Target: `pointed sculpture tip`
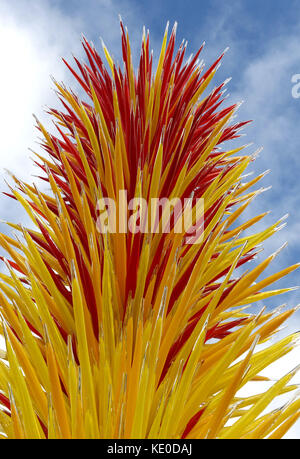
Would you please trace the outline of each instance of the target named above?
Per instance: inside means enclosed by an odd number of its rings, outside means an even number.
[[[225,79],[223,83],[223,87],[224,86],[229,83],[232,79],[232,77],[229,77]]]
[[[268,169],[261,174],[262,176],[262,178],[269,174],[271,171],[271,169]]]
[[[293,376],[297,374],[300,369],[300,364],[298,365],[291,370],[288,374],[289,375]]]
[[[289,213],[286,213],[284,216],[279,219],[280,224],[282,222],[283,222],[289,218]]]
[[[273,257],[271,258],[274,258],[278,256],[282,250],[283,250],[288,246],[288,242],[286,240],[286,242],[282,244],[282,246],[277,249],[271,256]]]

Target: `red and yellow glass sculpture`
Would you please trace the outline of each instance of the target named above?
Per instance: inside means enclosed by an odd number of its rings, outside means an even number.
[[[249,228],[264,217],[264,213],[245,222],[243,212],[260,191],[254,187],[264,174],[244,183],[242,177],[253,156],[245,154],[243,148],[226,149],[226,141],[237,138],[245,123],[232,121],[237,105],[222,107],[224,83],[207,92],[223,55],[206,71],[198,60],[202,48],[186,62],[184,42],[175,54],[175,26],[169,37],[166,29],[156,71],[149,48],[149,34],[144,33],[138,70],[134,71],[128,35],[121,22],[123,69],[118,68],[103,44],[107,68],[93,46],[83,39],[87,63],[76,62],[78,72],[67,65],[82,88],[82,98],[56,81],[57,92],[63,106],[62,111],[50,110],[56,129],[56,134],[48,132],[38,120],[37,125],[43,137],[44,156],[36,153],[36,162],[51,190],[49,194],[16,178],[9,194],[25,208],[34,226],[28,228],[12,223],[8,224],[20,235],[15,238],[0,234],[0,244],[8,252],[7,273],[0,273],[1,332],[6,339],[6,349],[0,352],[0,432],[4,438],[281,438],[299,416],[300,401],[297,397],[281,409],[265,413],[265,409],[279,395],[296,389],[290,382],[296,370],[284,376],[258,396],[240,397],[238,391],[250,381],[266,380],[259,373],[292,349],[299,335],[294,334],[256,349],[257,343],[266,343],[294,311],[263,310],[257,315],[249,313],[245,306],[288,291],[269,289],[271,284],[299,266],[294,265],[268,277],[260,277],[276,254],[245,270],[243,265],[255,257],[261,244],[281,228],[281,220],[262,231],[249,233]],[[185,234],[175,232],[174,224],[168,233],[116,232],[100,233],[97,228],[97,202],[104,197],[116,200],[119,190],[126,190],[129,198],[202,198],[204,202],[204,228],[200,244],[187,244]]]

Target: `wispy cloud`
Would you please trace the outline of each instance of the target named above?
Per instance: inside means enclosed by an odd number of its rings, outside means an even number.
[[[233,98],[237,99],[244,98],[245,102],[240,111],[240,116],[247,119],[254,119],[253,124],[247,130],[249,140],[255,140],[254,148],[263,146],[263,152],[253,165],[253,169],[258,172],[271,168],[271,173],[264,180],[264,185],[271,185],[273,189],[254,201],[247,211],[249,217],[265,210],[272,210],[261,226],[275,221],[286,213],[290,214],[286,227],[269,241],[265,245],[266,252],[271,252],[288,240],[288,247],[276,260],[276,268],[280,269],[291,263],[298,262],[300,257],[299,242],[299,232],[300,210],[298,202],[299,198],[299,182],[298,178],[300,145],[299,127],[300,107],[299,101],[292,98],[291,91],[291,75],[296,72],[300,61],[300,50],[298,44],[298,37],[294,34],[277,37],[269,44],[268,49],[256,58],[251,60],[241,71]],[[299,275],[297,271],[290,278],[291,282],[299,285]],[[299,295],[293,294],[294,301],[300,300]]]
[[[300,164],[300,100],[292,98],[292,88],[291,77],[300,71],[299,24],[289,28],[284,24],[271,34],[264,35],[264,31],[258,29],[259,25],[250,20],[240,2],[236,1],[231,9],[226,9],[217,2],[216,14],[201,28],[199,40],[207,39],[206,60],[210,62],[222,51],[225,46],[231,47],[219,72],[219,80],[230,76],[234,77],[228,86],[232,93],[228,101],[234,102],[245,100],[237,115],[241,119],[253,119],[253,123],[247,127],[245,143],[254,142],[253,151],[262,146],[263,150],[251,168],[256,174],[268,169],[272,171],[262,180],[262,186],[272,186],[271,190],[258,197],[247,209],[242,219],[250,218],[267,210],[272,212],[255,227],[259,230],[273,223],[285,214],[289,213],[288,225],[265,243],[264,251],[258,256],[261,260],[268,254],[275,251],[287,240],[288,245],[269,267],[265,274],[270,274],[299,261],[300,257],[299,235],[300,231],[299,183],[298,173]],[[299,347],[265,371],[269,377],[276,379],[299,364]],[[274,307],[284,302],[293,307],[300,302],[299,292],[294,291],[279,298],[272,298],[267,304]],[[298,270],[275,284],[277,288],[295,285],[299,285],[299,274]],[[299,313],[290,319],[284,333],[298,331],[300,327],[300,317]],[[286,438],[299,438],[300,421],[287,433]],[[264,390],[263,385],[256,384],[255,391]],[[250,394],[254,387],[246,387],[245,392]],[[287,397],[281,397],[278,402],[283,404]],[[253,37],[247,39],[247,34]],[[256,42],[253,33],[257,38]]]

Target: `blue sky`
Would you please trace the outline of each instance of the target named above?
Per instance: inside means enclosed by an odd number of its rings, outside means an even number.
[[[300,178],[300,100],[292,97],[292,76],[300,73],[300,2],[296,0],[286,2],[282,0],[234,0],[227,2],[220,0],[205,1],[187,0],[183,1],[171,0],[160,1],[116,0],[0,0],[0,55],[2,66],[0,80],[1,176],[5,178],[4,167],[25,178],[35,172],[30,162],[27,147],[35,148],[36,133],[33,127],[32,111],[49,127],[50,125],[41,108],[45,105],[56,105],[56,99],[51,87],[50,74],[72,86],[73,81],[60,60],[60,56],[70,58],[72,53],[81,56],[80,39],[82,32],[100,48],[99,36],[102,36],[111,53],[118,59],[120,55],[118,15],[120,13],[129,30],[134,52],[138,53],[143,24],[150,29],[151,43],[154,53],[158,53],[166,22],[178,22],[177,42],[187,39],[189,53],[195,52],[205,39],[206,44],[203,56],[208,66],[226,47],[230,47],[216,78],[216,84],[232,76],[228,89],[230,101],[244,101],[238,115],[240,119],[254,119],[252,125],[246,129],[243,143],[253,142],[252,151],[263,145],[264,149],[250,170],[258,173],[270,168],[272,172],[263,179],[262,186],[272,186],[271,190],[257,197],[248,212],[248,217],[271,209],[270,214],[261,225],[270,224],[289,212],[288,226],[267,243],[262,256],[266,256],[288,240],[288,246],[279,256],[268,272],[274,272],[300,260]],[[16,207],[2,199],[0,203],[0,218],[17,221],[23,218]],[[267,307],[275,307],[286,301],[289,306],[300,303],[300,290],[267,303]],[[276,285],[281,286],[300,284],[299,273],[296,272]],[[300,313],[288,324],[292,331],[300,329]],[[293,356],[293,362],[299,358],[298,350]],[[2,224],[1,231],[7,231]]]

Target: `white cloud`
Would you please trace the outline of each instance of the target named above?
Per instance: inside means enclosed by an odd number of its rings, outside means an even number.
[[[0,2],[0,57],[2,65],[2,70],[0,76],[0,89],[1,111],[0,118],[1,140],[1,167],[10,169],[18,175],[27,178],[33,170],[27,147],[35,147],[34,142],[38,133],[34,128],[34,121],[31,115],[35,112],[43,121],[47,119],[40,107],[47,104],[51,105],[56,104],[56,98],[51,88],[50,74],[55,74],[57,79],[69,80],[69,76],[60,60],[61,55],[69,55],[70,51],[78,51],[80,25],[78,21],[70,21],[62,15],[60,11],[51,7],[45,2],[21,2],[16,7],[16,3]]]
[[[87,8],[77,1],[70,1],[65,12],[50,0],[21,0],[14,2],[0,0],[0,58],[2,65],[0,76],[0,95],[1,105],[0,120],[1,190],[7,189],[3,181],[6,176],[5,169],[10,170],[20,178],[33,181],[31,175],[39,172],[30,159],[31,154],[28,148],[39,151],[38,140],[38,132],[34,127],[35,123],[31,113],[35,113],[46,127],[53,130],[51,119],[42,108],[46,106],[55,107],[60,106],[49,75],[53,75],[59,81],[76,88],[74,79],[61,60],[61,55],[71,61],[72,53],[78,57],[84,56],[80,41],[82,32],[90,39],[94,38],[98,49],[102,48],[98,36],[103,36],[113,55],[120,56],[120,35],[118,13],[125,10],[125,18],[132,31],[133,47],[136,49],[142,26],[136,18],[136,13],[129,8],[127,2],[113,2],[109,0],[90,0]],[[0,218],[17,221],[21,218],[23,223],[30,223],[18,205],[2,196],[0,203]],[[6,232],[6,226],[1,230]]]
[[[299,342],[295,348],[283,357],[272,364],[260,373],[261,375],[269,378],[270,382],[255,382],[247,383],[238,393],[239,396],[250,396],[265,392],[279,379],[293,370],[300,364],[299,353]],[[266,409],[262,414],[263,414],[282,407],[291,400],[291,399],[297,392],[299,397],[300,379],[300,371],[291,380],[289,384],[298,386],[295,394],[295,391],[277,397]],[[300,320],[299,312],[294,319],[289,321],[286,326],[267,343],[260,345],[258,351],[274,343],[290,334],[298,332],[297,328],[295,326]],[[288,439],[292,439],[299,438],[300,434],[300,424],[298,420],[283,438]]]

